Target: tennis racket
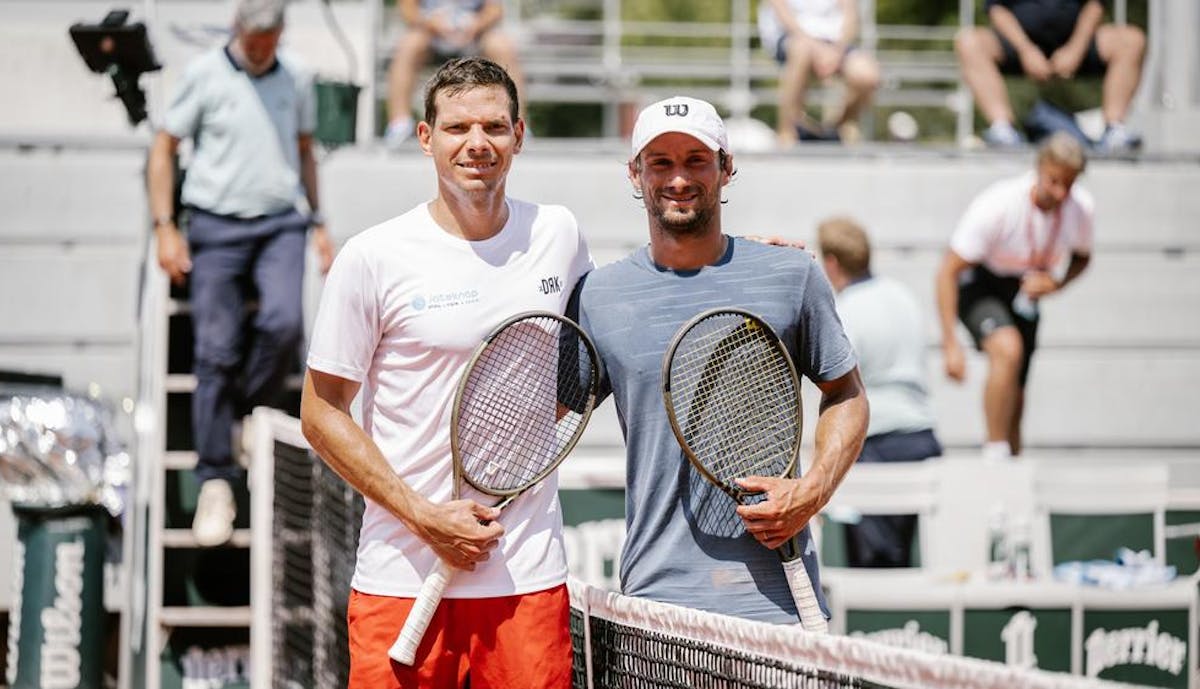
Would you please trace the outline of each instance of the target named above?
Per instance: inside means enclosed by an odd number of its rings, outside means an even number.
[[[670,424],[686,457],[701,475],[741,505],[754,494],[740,487],[735,480],[751,476],[791,478],[795,475],[801,438],[802,412],[798,375],[786,349],[771,326],[755,315],[741,309],[713,309],[695,316],[678,331],[663,360],[662,390]],[[828,626],[794,537],[778,550],[804,630],[826,632]]]
[[[496,506],[503,509],[515,498],[551,474],[578,442],[596,402],[600,367],[593,343],[576,323],[549,312],[527,312],[508,319],[489,334],[474,352],[457,387],[451,418],[451,447],[454,477],[454,497],[458,498],[462,482],[497,499]],[[411,666],[419,645],[454,571],[442,560],[426,578],[404,626],[387,654],[396,661]]]

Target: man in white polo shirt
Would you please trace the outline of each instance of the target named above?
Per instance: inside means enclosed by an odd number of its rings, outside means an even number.
[[[989,362],[983,397],[986,426],[985,459],[1004,459],[1021,453],[1021,423],[1025,390],[1039,322],[1038,300],[1062,289],[1087,269],[1093,241],[1094,205],[1091,195],[1074,183],[1087,164],[1081,144],[1064,132],[1049,137],[1038,149],[1036,171],[990,185],[970,204],[955,231],[935,280],[945,369],[950,378],[960,382],[965,376],[965,357],[955,331],[955,318],[960,318]]]
[[[312,226],[312,240],[324,272],[332,262],[333,248],[319,211],[313,139],[316,118],[312,76],[276,51],[284,22],[284,0],[239,0],[232,41],[195,59],[182,75],[150,153],[147,176],[149,203],[158,242],[157,261],[175,284],[188,282],[195,344],[192,419],[197,462],[195,472],[201,487],[192,531],[201,546],[220,545],[232,537],[235,505],[229,481],[238,474],[232,443],[233,421],[258,404],[277,405],[288,373],[292,370],[303,333],[301,308],[306,232]],[[187,219],[186,237],[176,225],[174,158],[182,139],[191,138],[195,147],[180,196]],[[258,306],[249,332],[244,332],[244,285],[250,281],[256,287]]]

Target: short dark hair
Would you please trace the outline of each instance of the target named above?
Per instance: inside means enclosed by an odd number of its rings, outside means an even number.
[[[431,125],[435,123],[437,114],[436,98],[439,93],[444,91],[447,95],[452,96],[477,87],[502,86],[508,94],[510,101],[509,113],[514,124],[518,120],[519,104],[515,83],[505,69],[498,64],[485,58],[473,56],[452,59],[443,64],[430,79],[425,88],[424,109],[424,121]]]

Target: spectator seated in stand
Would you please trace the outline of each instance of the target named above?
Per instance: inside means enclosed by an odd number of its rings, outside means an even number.
[[[482,55],[503,66],[517,85],[521,104],[525,104],[523,76],[518,62],[516,43],[500,27],[503,16],[503,3],[499,0],[398,0],[397,11],[407,27],[396,43],[388,75],[388,125],[383,138],[390,147],[411,139],[415,131],[415,122],[412,116],[412,98],[416,82],[421,70],[431,59],[439,63],[455,57]]]
[[[1071,79],[1078,75],[1103,75],[1102,112],[1106,126],[1097,148],[1104,152],[1128,151],[1140,146],[1140,139],[1127,128],[1125,122],[1131,102],[1139,84],[1146,42],[1144,32],[1135,26],[1103,24],[1104,10],[1099,0],[1065,0],[1051,3],[1040,0],[987,0],[988,27],[965,28],[956,38],[956,49],[964,78],[989,125],[982,138],[992,147],[1016,147],[1025,144],[1025,138],[1015,127],[1015,118],[1003,78],[1005,74],[1023,74],[1039,84],[1055,79]]]
[[[852,45],[858,34],[859,24],[856,0],[764,0],[759,4],[758,23],[762,46],[783,67],[779,79],[777,135],[781,146],[788,147],[800,140],[814,139],[852,142],[860,138],[856,122],[860,113],[869,103],[880,82],[880,69],[876,59]],[[825,122],[819,125],[808,120],[804,108],[809,79],[814,76],[820,81],[840,76],[845,83],[845,96],[839,108],[825,117]]]

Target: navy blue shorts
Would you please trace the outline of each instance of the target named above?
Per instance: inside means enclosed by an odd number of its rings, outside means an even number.
[[[1090,41],[1086,54],[1076,72],[1076,76],[1095,76],[1104,74],[1107,66],[1099,54],[1095,38]],[[994,34],[1000,42],[1003,54],[999,66],[1002,73],[1010,75],[1023,75],[1024,71],[1015,48],[998,32],[993,29]],[[1061,42],[1034,42],[1048,60],[1052,53],[1066,43],[1066,39]]]

